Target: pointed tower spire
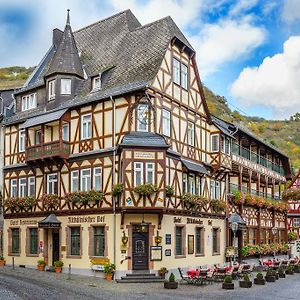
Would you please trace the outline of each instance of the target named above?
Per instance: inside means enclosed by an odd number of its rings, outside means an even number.
[[[66,26],[70,26],[70,9],[67,9],[67,15]]]
[[[46,76],[56,73],[60,73],[76,75],[82,78],[84,77],[83,70],[79,55],[76,44],[70,24],[70,19],[69,12],[69,8],[67,11],[67,16],[66,25],[59,44],[57,44],[57,48],[53,58],[49,66]]]

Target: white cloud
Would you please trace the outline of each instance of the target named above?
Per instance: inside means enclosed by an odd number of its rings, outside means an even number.
[[[224,63],[231,62],[241,58],[249,54],[250,52],[263,43],[266,34],[263,28],[252,25],[250,18],[246,17],[238,21],[229,19],[223,20],[216,24],[209,24],[205,25],[201,33],[197,36],[190,37],[192,44],[196,47],[197,53],[198,63],[200,67],[200,72],[202,77],[208,76],[219,69]]]
[[[286,0],[282,3],[284,3],[282,13],[282,19],[287,23],[292,23],[300,20],[300,0]]]
[[[284,118],[288,117],[296,112],[299,112],[300,98],[300,36],[292,36],[284,43],[283,52],[270,57],[266,57],[259,67],[249,68],[245,68],[240,74],[238,78],[233,84],[231,88],[232,95],[244,105],[265,105],[271,109],[275,117]]]
[[[233,5],[229,12],[229,15],[235,16],[245,12],[249,10],[258,4],[258,0],[239,0],[238,2]]]

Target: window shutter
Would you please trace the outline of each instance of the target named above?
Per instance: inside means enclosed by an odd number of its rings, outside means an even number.
[[[10,227],[7,231],[8,231],[8,255],[12,255],[12,232]]]
[[[200,243],[201,247],[200,245],[201,250],[201,254],[204,255],[205,253],[205,248],[204,250],[205,244],[205,228],[201,228],[200,235]]]
[[[91,226],[87,229],[89,230],[89,238],[88,249],[89,257],[95,256],[93,254],[94,243],[93,234],[93,226]]]
[[[220,252],[220,231],[221,231],[219,227],[217,230],[217,250],[219,254]]]
[[[30,229],[28,228],[26,228],[26,242],[25,249],[26,255],[27,257],[30,253]]]
[[[67,227],[65,228],[66,232],[66,254],[68,257],[71,253],[70,248],[71,248],[70,233],[70,227]]]

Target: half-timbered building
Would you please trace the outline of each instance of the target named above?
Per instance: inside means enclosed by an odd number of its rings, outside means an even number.
[[[204,97],[195,58],[195,51],[170,17],[142,26],[132,13],[128,10],[83,28],[73,33],[70,24],[69,15],[64,31],[54,28],[52,45],[22,89],[15,93],[16,111],[14,115],[5,119],[4,186],[4,216],[5,220],[4,243],[4,254],[9,264],[15,256],[15,263],[35,267],[38,257],[44,257],[49,267],[60,258],[66,265],[71,264],[73,272],[90,273],[93,265],[100,266],[109,261],[116,264],[117,276],[139,269],[155,271],[163,267],[170,269],[223,262],[225,249],[225,204],[229,175],[232,170],[231,131],[220,130],[211,119]],[[216,134],[224,141],[224,148],[216,150]]]

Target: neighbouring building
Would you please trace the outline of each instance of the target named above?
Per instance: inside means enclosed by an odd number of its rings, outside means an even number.
[[[4,161],[4,255],[9,264],[14,256],[16,264],[35,266],[39,258],[44,257],[49,266],[61,258],[65,265],[71,264],[74,273],[91,274],[93,270],[107,262],[116,263],[116,278],[136,270],[149,270],[153,273],[164,266],[173,271],[180,267],[221,263],[225,261],[225,248],[231,244],[228,218],[235,210],[245,219],[248,226],[255,228],[255,238],[247,237],[249,242],[260,242],[259,230],[277,222],[281,232],[286,221],[285,215],[269,209],[236,208],[227,196],[236,183],[238,191],[247,188],[250,193],[254,189],[264,195],[280,196],[280,186],[290,174],[287,157],[236,126],[212,117],[209,112],[204,97],[193,48],[170,17],[142,26],[132,13],[127,10],[72,33],[69,16],[64,31],[53,29],[53,44],[24,86],[14,94],[16,101],[14,114],[5,118]],[[251,215],[269,221],[257,224],[250,220]],[[245,158],[243,148],[251,155]]]

